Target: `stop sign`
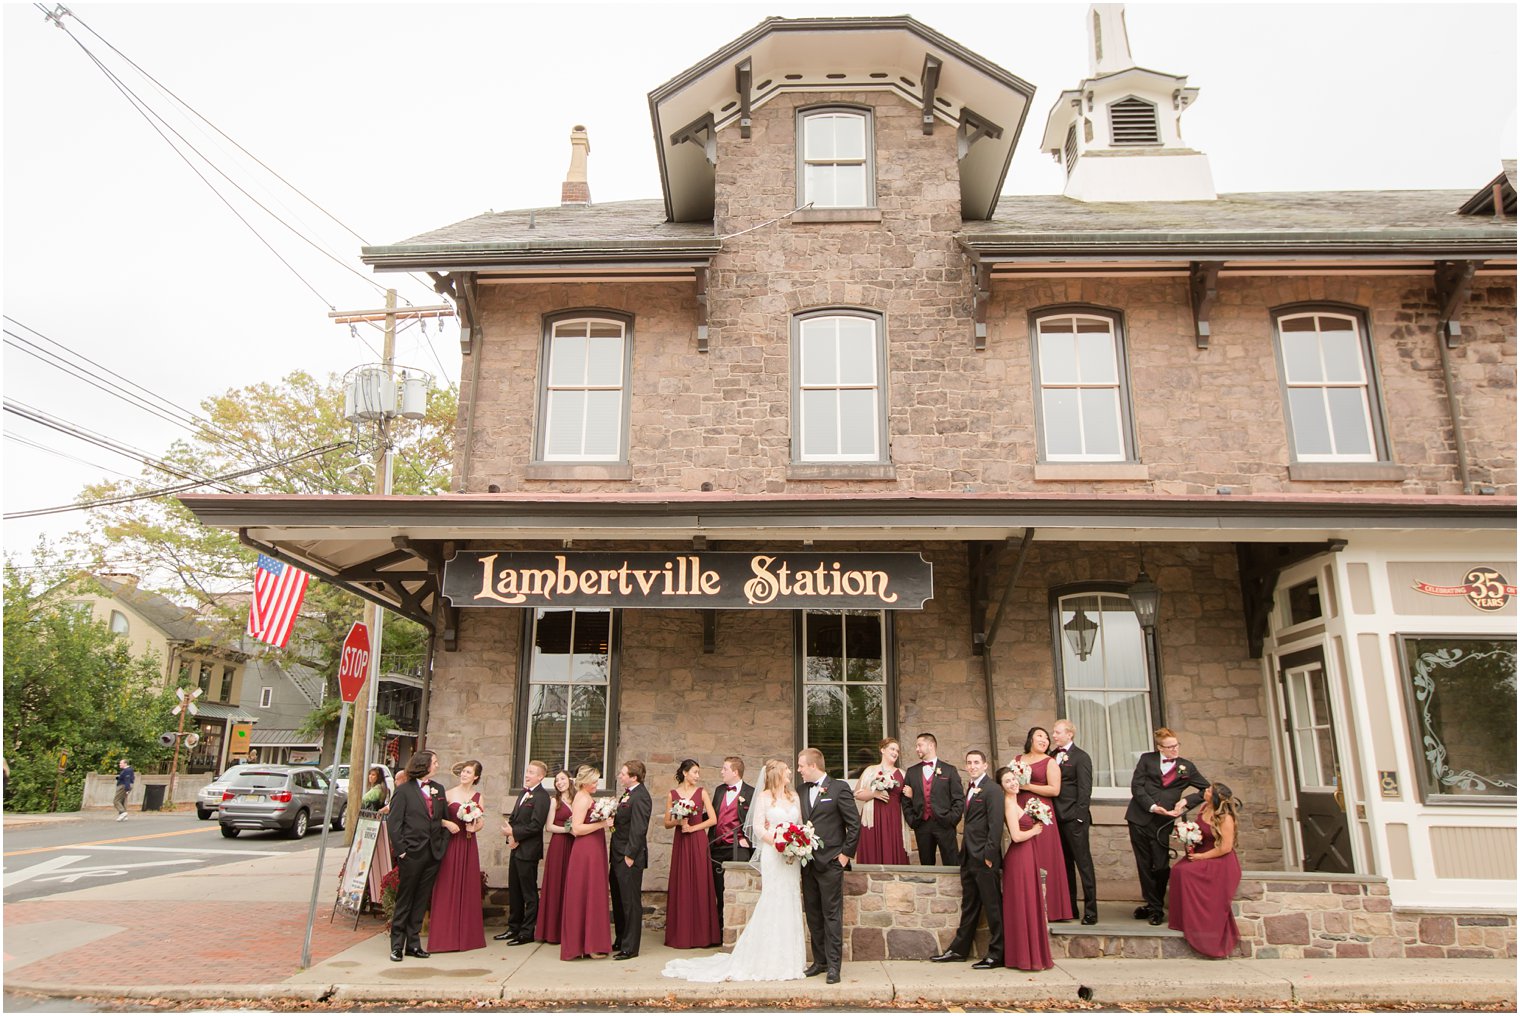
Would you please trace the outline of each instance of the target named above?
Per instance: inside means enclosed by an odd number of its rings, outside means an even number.
[[[341,653],[338,677],[342,700],[351,703],[357,699],[367,676],[370,656],[370,640],[367,626],[361,622],[355,622],[344,641]]]

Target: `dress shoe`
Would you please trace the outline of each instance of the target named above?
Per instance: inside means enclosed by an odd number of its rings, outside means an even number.
[[[515,945],[520,943],[513,931],[507,931],[493,936],[493,940],[506,942],[510,945]]]
[[[1152,915],[1148,905],[1143,905],[1136,908],[1133,913],[1134,920],[1146,920]]]
[[[972,965],[972,969],[983,970],[997,969],[1002,965],[992,957],[988,956]]]
[[[1081,920],[1081,925],[1094,925],[1098,923],[1098,919],[1096,914],[1085,914]]]
[[[1166,918],[1163,912],[1157,911],[1150,914],[1149,923],[1152,926],[1160,926],[1166,922]]]
[[[826,983],[831,984],[836,984],[840,983],[841,977],[839,972],[831,970],[827,972]]]
[[[825,973],[827,969],[823,964],[814,963],[804,970],[804,976],[811,977]]]
[[[513,940],[509,940],[507,944],[514,946],[532,944],[535,940],[530,937],[525,937]]]
[[[613,960],[628,960],[633,958],[638,954],[634,954],[621,951],[613,954]]]
[[[402,950],[396,949],[392,949],[390,952],[389,957],[392,962],[401,962],[403,959],[403,954]]]
[[[939,963],[958,962],[963,962],[967,957],[950,950],[946,951],[938,955],[931,957],[931,962]]]
[[[421,959],[426,959],[430,957],[431,953],[424,949],[420,947],[410,947],[405,950],[406,955]]]

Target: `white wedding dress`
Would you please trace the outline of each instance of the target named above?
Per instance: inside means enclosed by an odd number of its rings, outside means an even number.
[[[698,982],[795,980],[804,977],[806,933],[800,887],[801,863],[788,864],[775,849],[756,838],[762,892],[731,953],[719,953],[702,958],[669,960],[663,971],[664,976]],[[764,792],[755,799],[768,828],[787,822],[800,822],[800,801],[771,804]]]

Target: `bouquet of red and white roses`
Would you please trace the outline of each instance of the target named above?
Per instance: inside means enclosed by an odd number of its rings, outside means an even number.
[[[1027,803],[1023,812],[1044,825],[1052,825],[1054,820],[1051,807],[1043,799],[1035,798]]]
[[[677,797],[671,806],[670,811],[672,818],[678,820],[686,819],[697,813],[697,806],[694,800]]]
[[[875,792],[884,792],[889,793],[899,786],[891,771],[881,768],[871,779],[868,784],[868,788]]]
[[[613,817],[616,811],[618,802],[616,798],[608,797],[602,797],[595,800],[589,811],[587,818],[587,823],[594,823],[604,821]]]
[[[1186,852],[1190,854],[1195,846],[1201,842],[1202,832],[1198,823],[1180,818],[1174,824],[1175,835],[1184,848]]]
[[[778,832],[775,841],[775,847],[789,865],[800,861],[804,866],[808,864],[814,851],[819,844],[819,840],[811,823],[800,825],[790,822]]]
[[[1024,762],[1016,760],[1009,763],[1008,767],[1015,777],[1017,786],[1022,787],[1029,785],[1033,779],[1031,766]]]
[[[469,825],[484,818],[484,813],[480,806],[471,800],[460,805],[457,813],[458,819],[462,824]]]

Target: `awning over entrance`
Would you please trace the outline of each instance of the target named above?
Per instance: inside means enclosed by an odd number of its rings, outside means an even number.
[[[235,706],[213,702],[196,702],[197,718],[203,720],[218,720],[230,723],[256,723],[258,718]]]
[[[718,541],[741,547],[927,541],[1002,543],[1032,532],[1038,541],[1133,542],[1220,542],[1240,544],[1323,544],[1367,533],[1514,531],[1516,498],[1487,496],[1410,496],[1355,494],[1162,494],[978,493],[926,495],[894,492],[863,494],[455,494],[426,497],[323,495],[185,495],[180,500],[206,525],[237,531],[245,543],[436,630],[443,563],[461,549],[538,543],[555,548],[579,542],[663,543],[699,548]]]

